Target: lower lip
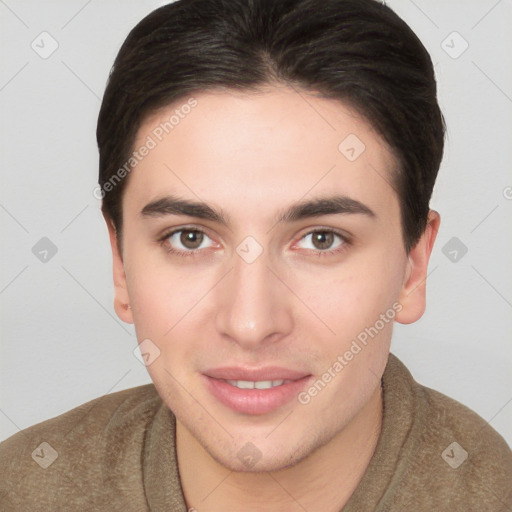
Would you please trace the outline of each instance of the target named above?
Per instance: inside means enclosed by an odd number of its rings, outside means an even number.
[[[223,380],[213,378],[203,375],[206,380],[206,384],[212,394],[223,404],[233,410],[243,413],[256,415],[272,412],[290,401],[296,397],[306,385],[312,376],[307,376],[301,379],[267,389],[241,389],[231,385]]]

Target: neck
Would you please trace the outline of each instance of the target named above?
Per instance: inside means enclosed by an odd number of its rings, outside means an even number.
[[[180,478],[188,509],[204,512],[218,512],[228,510],[243,510],[249,512],[263,509],[269,512],[284,512],[300,510],[331,512],[339,512],[353,493],[364,475],[377,446],[382,424],[382,395],[380,385],[366,404],[345,428],[339,432],[327,443],[295,465],[275,472],[234,472],[215,461],[184,425],[177,420],[176,427],[176,441]]]

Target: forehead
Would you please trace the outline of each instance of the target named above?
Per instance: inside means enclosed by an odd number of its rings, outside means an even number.
[[[322,195],[336,191],[359,200],[378,202],[377,208],[396,209],[397,198],[391,182],[396,160],[387,145],[367,121],[348,105],[286,87],[270,87],[259,92],[224,91],[206,92],[187,97],[161,109],[141,124],[134,145],[134,151],[146,144],[153,147],[131,172],[126,192],[139,208],[165,194],[179,194],[193,198],[209,198],[221,207],[225,204],[248,214],[252,203],[258,204],[260,213],[286,202],[296,201],[308,195]]]

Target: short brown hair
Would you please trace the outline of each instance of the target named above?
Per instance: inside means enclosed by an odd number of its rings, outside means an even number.
[[[105,190],[105,186],[129,157],[138,130],[143,120],[158,109],[194,93],[221,88],[252,91],[275,81],[347,103],[363,115],[389,145],[399,163],[393,179],[401,207],[401,219],[404,243],[407,251],[414,246],[425,229],[431,195],[443,154],[445,123],[437,102],[435,74],[429,54],[409,26],[388,7],[375,0],[179,0],[153,11],[129,33],[114,62],[103,99],[97,126],[97,138],[99,150],[99,184],[103,195],[102,210],[113,222],[119,237],[122,229],[122,195],[127,178]]]

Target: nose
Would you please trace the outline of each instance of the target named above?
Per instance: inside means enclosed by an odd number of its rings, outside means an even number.
[[[284,283],[286,280],[275,270],[270,266],[269,259],[265,250],[256,260],[249,263],[236,253],[233,254],[233,268],[222,282],[217,291],[217,303],[216,326],[219,334],[230,339],[245,349],[254,350],[275,342],[289,334],[293,327],[291,294]]]

